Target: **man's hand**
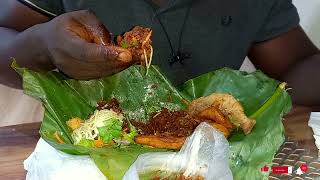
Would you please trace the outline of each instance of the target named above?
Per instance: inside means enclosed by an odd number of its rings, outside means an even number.
[[[34,29],[40,40],[41,44],[45,50],[44,52],[55,66],[67,75],[77,79],[91,79],[116,73],[128,67],[133,63],[131,53],[127,50],[113,45],[110,34],[109,32],[91,11],[85,10],[63,14],[48,22],[37,26]]]
[[[11,57],[15,58],[19,65],[38,71],[48,71],[57,68],[66,74],[77,79],[91,79],[113,74],[126,68],[133,64],[132,56],[128,50],[117,47],[111,44],[111,38],[108,31],[92,12],[86,10],[67,13],[57,17],[51,20],[17,1],[5,0],[1,0],[0,6],[0,83],[17,88],[21,88],[21,77],[10,67],[11,61]]]

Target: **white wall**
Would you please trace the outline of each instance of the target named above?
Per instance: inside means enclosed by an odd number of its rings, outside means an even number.
[[[293,2],[296,6],[298,10],[300,17],[301,22],[300,23],[303,28],[313,42],[320,48],[320,0],[293,0]]]

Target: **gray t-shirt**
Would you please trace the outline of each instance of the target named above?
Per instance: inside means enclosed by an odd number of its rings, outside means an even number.
[[[98,17],[109,30],[113,34],[117,35],[129,30],[135,25],[139,25],[153,28],[153,34],[152,38],[154,51],[153,63],[159,65],[162,70],[175,84],[179,84],[189,79],[210,71],[224,67],[228,67],[236,69],[240,67],[252,44],[264,41],[271,39],[296,27],[299,25],[299,17],[296,9],[291,0],[243,0],[239,1],[233,0],[170,0],[163,7],[158,7],[149,0],[118,0],[114,1],[108,0],[74,0],[70,1],[64,0],[19,0],[32,8],[42,13],[52,17],[56,16],[62,13],[67,12],[84,9],[90,9],[94,11]],[[175,53],[178,49],[180,32],[188,7],[190,9],[181,38],[181,43],[180,47],[182,52],[187,52],[191,54],[191,58],[184,60],[182,64],[177,62],[169,66],[168,58],[172,57],[172,52],[164,31],[156,17],[158,16],[167,32]]]

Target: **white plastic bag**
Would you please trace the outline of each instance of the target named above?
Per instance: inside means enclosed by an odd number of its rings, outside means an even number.
[[[27,171],[26,180],[68,180],[72,179],[79,180],[105,180],[107,179],[96,166],[89,156],[70,155],[59,151],[55,149],[42,139],[40,138],[34,151],[24,162],[24,167]]]
[[[201,123],[196,129],[194,133],[188,138],[182,148],[179,152],[168,152],[148,153],[140,155],[135,162],[131,166],[123,178],[125,180],[139,180],[139,174],[144,174],[158,171],[165,172],[167,176],[178,173],[179,175],[183,174],[184,177],[203,177],[207,180],[228,180],[233,179],[231,171],[228,164],[229,150],[229,145],[223,134],[219,132],[207,123]]]
[[[320,159],[320,112],[311,112],[309,122],[308,121],[308,126],[312,128],[314,134],[313,136],[315,140],[315,144],[317,147],[319,151],[318,152],[318,156]]]

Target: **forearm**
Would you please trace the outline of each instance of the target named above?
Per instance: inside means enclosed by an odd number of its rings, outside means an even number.
[[[10,29],[0,27],[0,37],[1,41],[0,42],[0,83],[9,86],[16,88],[21,88],[21,79],[17,73],[10,67],[11,61],[12,63],[12,58],[15,58],[19,65],[35,70],[39,71],[40,70],[48,70],[54,67],[52,65],[48,60],[46,53],[44,53],[45,49],[41,45],[41,40],[37,37],[36,32],[36,27],[32,27],[20,33]]]
[[[311,106],[320,106],[320,52],[319,54],[309,57],[297,64],[286,73],[281,80],[287,82],[290,88],[293,88],[288,92],[292,95],[293,101],[296,104]]]

